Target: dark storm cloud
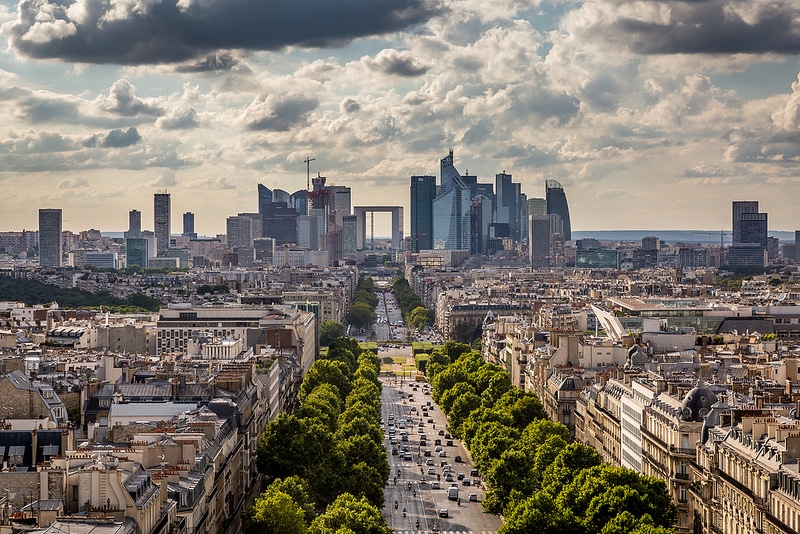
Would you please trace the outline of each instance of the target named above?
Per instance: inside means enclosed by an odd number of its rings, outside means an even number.
[[[82,63],[146,64],[179,62],[196,59],[218,50],[240,49],[253,50],[275,50],[289,45],[313,47],[339,46],[359,37],[391,33],[425,21],[443,9],[427,0],[271,0],[154,0],[150,2],[107,2],[103,0],[86,0],[78,7],[77,2],[66,0],[20,0],[17,19],[4,25],[2,31],[15,51],[28,57],[57,59]]]
[[[384,50],[375,58],[365,58],[365,64],[372,70],[391,75],[406,77],[415,77],[425,74],[429,69],[429,67],[407,53],[394,50]]]
[[[105,135],[101,135],[95,134],[83,141],[82,144],[85,148],[93,148],[97,147],[110,148],[122,148],[132,146],[138,143],[142,138],[134,126],[125,131],[118,129],[111,130]]]
[[[264,98],[256,99],[245,111],[241,119],[246,129],[253,131],[287,131],[291,128],[300,124],[320,103],[317,99],[296,95],[279,96],[271,94]]]
[[[141,137],[136,128],[132,127],[126,131],[118,130],[111,130],[106,136],[102,143],[102,146],[108,148],[120,148],[134,145],[140,141]]]
[[[243,65],[239,59],[229,52],[223,51],[214,53],[210,54],[198,60],[186,65],[180,66],[175,69],[178,72],[184,72],[188,73],[197,72],[226,71],[232,71]]]
[[[777,53],[794,54],[800,51],[800,4],[793,2],[763,4],[745,0],[698,0],[693,2],[677,1],[665,1],[640,4],[649,7],[656,3],[669,10],[669,16],[657,21],[621,16],[609,27],[602,30],[610,40],[626,44],[634,51],[646,54],[726,54]]]

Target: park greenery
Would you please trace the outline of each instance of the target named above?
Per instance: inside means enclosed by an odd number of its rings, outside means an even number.
[[[40,304],[45,305],[56,303],[62,308],[83,309],[97,309],[102,308],[115,313],[129,313],[153,311],[158,311],[161,302],[138,292],[133,294],[126,299],[115,297],[105,290],[94,293],[73,288],[63,288],[29,279],[1,276],[0,281],[0,300],[22,302],[29,306]]]
[[[259,470],[269,484],[246,513],[245,532],[269,534],[273,533],[322,534],[345,532],[376,534],[389,534],[390,530],[380,512],[384,499],[384,487],[390,469],[380,426],[381,402],[381,385],[378,379],[380,361],[373,352],[361,349],[356,340],[340,337],[331,342],[324,358],[318,359],[307,372],[298,392],[300,407],[296,414],[282,414],[268,424],[258,443],[257,461]]]
[[[447,415],[449,431],[463,440],[478,470],[485,475],[488,488],[483,504],[485,511],[494,514],[502,514],[506,520],[497,534],[520,534],[534,532],[538,534],[673,534],[676,511],[664,482],[627,469],[604,464],[593,448],[572,441],[568,429],[562,424],[548,420],[542,405],[536,396],[513,387],[508,372],[501,367],[485,362],[480,354],[467,345],[450,341],[432,351],[428,368],[433,397]]]

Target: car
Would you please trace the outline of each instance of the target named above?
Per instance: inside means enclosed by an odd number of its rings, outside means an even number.
[[[410,411],[412,412],[416,412],[416,408],[415,406],[411,406]]]
[[[460,455],[456,455],[454,459],[455,462],[458,463],[462,462],[462,457]]]
[[[457,479],[459,480],[463,480],[465,477],[464,473],[460,473],[457,475]]]
[[[471,484],[470,479],[468,478],[464,478],[462,481],[462,485],[466,486],[470,486]]]
[[[420,439],[419,446],[422,447],[426,446],[427,445],[427,441],[424,439]]]
[[[446,442],[446,446],[454,446],[453,444],[453,440],[447,440]]]
[[[443,449],[441,445],[436,445],[435,450],[437,452],[441,452]]]
[[[430,467],[427,472],[429,476],[430,475],[434,475],[436,474],[435,469],[434,467]]]
[[[449,473],[445,475],[445,481],[448,482],[452,482],[454,481],[454,477],[450,474]]]
[[[412,459],[412,455],[410,452],[406,452],[404,456],[404,459],[408,461],[411,461]]]
[[[440,485],[439,481],[433,481],[431,484],[431,489],[440,489]]]
[[[431,456],[431,451],[428,449],[424,450],[424,451],[423,455],[427,457]]]
[[[439,430],[438,435],[443,436],[445,435],[445,431],[443,430]]]
[[[429,423],[434,423],[434,422],[433,418],[428,418],[427,421]]]
[[[445,434],[445,439],[452,439],[452,436],[448,433]]]
[[[390,443],[393,445],[397,445],[398,442],[396,438],[395,437],[391,437],[390,439]]]
[[[443,508],[438,510],[438,516],[441,518],[447,518],[449,517],[449,513],[448,510]]]
[[[434,445],[441,446],[441,439],[436,439],[434,443],[436,444]]]
[[[393,449],[392,447],[392,451],[391,454],[394,455],[398,455],[398,450],[395,446]]]
[[[478,501],[478,497],[476,493],[470,493],[468,497],[468,500],[471,502],[476,502]]]
[[[443,451],[439,452],[439,457],[447,457],[447,452],[445,450],[441,450]]]
[[[443,467],[448,466],[448,462],[444,460],[443,459],[440,463],[440,467]]]
[[[434,464],[434,462],[432,458],[428,458],[425,463],[429,466],[433,466]]]
[[[470,476],[472,477],[476,477],[478,476],[478,472],[477,469],[472,469],[470,472]]]

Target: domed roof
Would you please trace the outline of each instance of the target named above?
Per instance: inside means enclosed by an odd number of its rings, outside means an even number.
[[[648,362],[649,358],[645,352],[641,348],[639,344],[634,344],[628,351],[628,361],[631,365],[636,366],[641,366]]]
[[[712,407],[718,400],[717,396],[711,390],[707,388],[703,380],[699,379],[697,385],[693,389],[688,392],[681,405],[681,420],[688,421],[702,422]]]

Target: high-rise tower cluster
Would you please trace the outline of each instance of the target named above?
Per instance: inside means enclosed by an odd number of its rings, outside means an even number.
[[[571,239],[571,222],[565,193],[561,184],[553,180],[546,181],[545,198],[528,198],[521,190],[521,184],[513,182],[513,176],[504,171],[495,175],[495,183],[479,183],[476,176],[460,174],[454,165],[453,150],[440,161],[439,185],[433,175],[417,175],[411,177],[411,227],[410,246],[411,252],[435,249],[468,250],[472,254],[491,254],[519,243],[528,244],[531,263],[543,267],[556,266],[558,257],[563,258],[563,243]]]

